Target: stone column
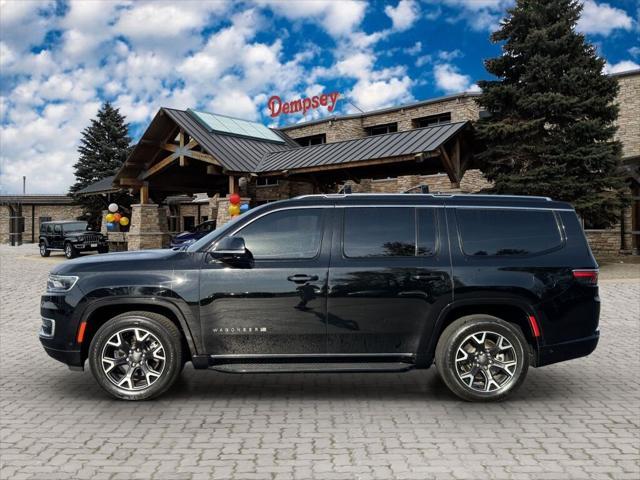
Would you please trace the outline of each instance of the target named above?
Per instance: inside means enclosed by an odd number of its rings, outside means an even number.
[[[167,221],[165,209],[157,206],[159,205],[146,203],[147,204],[135,204],[131,206],[132,211],[131,216],[131,226],[127,236],[128,242],[128,250],[138,250],[145,249],[166,248],[169,244],[169,238]]]
[[[105,219],[106,215],[110,212],[107,210],[102,210],[100,221],[100,233],[106,236],[108,233],[107,227],[107,223]]]
[[[217,198],[217,218],[216,229],[228,222],[231,218],[231,217],[228,211],[230,203],[229,200],[229,196],[225,197]],[[247,203],[250,203],[250,198],[246,197],[242,197],[241,200],[240,205]]]

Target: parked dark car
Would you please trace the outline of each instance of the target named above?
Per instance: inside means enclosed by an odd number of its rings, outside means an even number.
[[[176,235],[171,239],[170,246],[172,248],[181,248],[191,244],[203,237],[215,229],[216,225],[216,220],[210,220],[201,223],[194,227],[193,230],[183,232]]]
[[[67,258],[71,259],[76,257],[80,252],[95,251],[99,253],[108,253],[108,248],[107,237],[98,232],[88,230],[88,223],[85,221],[52,221],[41,223],[40,227],[39,244],[40,255],[47,258],[50,254],[51,250],[62,250]]]
[[[152,250],[82,258],[54,267],[41,306],[42,320],[41,341],[50,356],[80,370],[87,360],[99,385],[115,398],[138,400],[159,396],[174,383],[185,363],[191,361],[195,368],[237,373],[290,372],[398,372],[435,365],[445,384],[461,399],[476,401],[496,401],[512,393],[524,380],[528,369],[588,355],[597,346],[600,303],[597,284],[598,270],[575,211],[569,204],[539,197],[419,194],[397,195],[336,195],[306,196],[260,206],[222,226],[183,250]]]

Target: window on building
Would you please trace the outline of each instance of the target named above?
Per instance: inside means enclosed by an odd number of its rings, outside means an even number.
[[[247,248],[256,259],[306,259],[313,258],[319,253],[322,235],[322,221],[324,209],[314,208],[291,209],[274,212],[258,219],[239,231],[236,236],[243,237]]]
[[[294,140],[299,144],[304,147],[305,146],[317,145],[326,143],[326,134],[322,134],[312,135],[311,136],[301,137]]]
[[[179,222],[180,218],[177,216],[169,216],[167,217],[168,225],[168,230],[170,233],[174,233],[179,231]]]
[[[258,177],[256,180],[256,186],[260,187],[271,186],[276,186],[279,184],[279,180],[277,178],[271,177]]]
[[[413,208],[394,207],[384,208],[356,208],[345,208],[343,249],[345,256],[354,258],[365,257],[381,257],[414,256],[416,243],[415,220],[415,213]]]
[[[204,222],[208,221],[208,217],[207,215],[204,215],[200,216],[200,223],[204,223]]]
[[[444,112],[446,113],[437,114],[419,118],[412,120],[414,128],[420,128],[449,123],[451,122],[451,112]]]
[[[371,136],[397,132],[398,131],[397,127],[397,123],[391,123],[387,124],[379,125],[368,127],[366,127],[367,135]]]
[[[195,226],[195,216],[183,216],[183,230],[186,231],[193,231]]]
[[[491,210],[475,209],[457,209],[456,214],[463,250],[466,255],[475,256],[513,256],[534,254],[552,249],[561,245],[562,240],[557,222],[554,213],[550,211],[532,210]]]

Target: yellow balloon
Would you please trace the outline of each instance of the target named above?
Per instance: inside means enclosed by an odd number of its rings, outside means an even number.
[[[240,206],[231,204],[228,209],[229,213],[231,216],[235,216],[240,214]]]
[[[110,223],[114,221],[114,215],[111,213],[110,213],[105,216],[105,220]]]
[[[129,219],[126,217],[121,217],[119,221],[120,225],[125,226],[127,226],[129,223]]]

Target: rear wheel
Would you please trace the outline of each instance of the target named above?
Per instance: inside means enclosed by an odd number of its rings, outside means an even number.
[[[159,396],[170,388],[180,374],[183,356],[180,333],[177,327],[167,318],[159,314],[148,312],[127,312],[111,319],[100,328],[92,340],[89,351],[89,361],[92,373],[101,387],[113,397],[128,400],[143,400]]]
[[[78,254],[78,252],[76,248],[69,242],[67,242],[64,249],[65,257],[69,259],[75,258]]]
[[[470,315],[457,320],[447,327],[440,337],[436,350],[436,367],[445,384],[455,394],[466,401],[497,401],[502,400],[518,388],[524,380],[529,366],[528,346],[523,334],[518,327],[498,318],[486,315]]]
[[[50,255],[50,251],[47,247],[45,242],[43,241],[41,241],[39,245],[39,251],[41,256],[44,257],[49,257]]]

